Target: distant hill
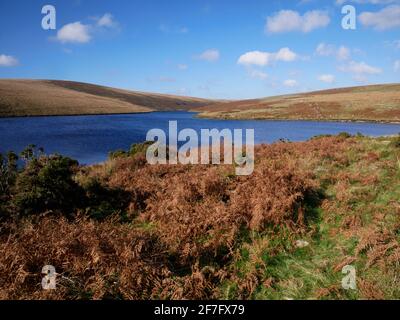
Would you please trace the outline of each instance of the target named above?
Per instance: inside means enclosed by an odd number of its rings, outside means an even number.
[[[64,115],[103,114],[111,114],[159,111],[188,110],[212,103],[212,101],[203,99],[158,94],[154,94],[124,90],[90,84],[67,81],[43,80],[12,80],[4,79],[0,81],[0,117],[19,116]]]
[[[225,102],[219,102],[202,107],[198,107],[196,111],[200,112],[199,117],[227,119],[259,119],[312,120],[327,120],[331,121],[335,120],[354,121],[377,121],[400,122],[400,84],[386,84],[384,85],[377,85],[335,89],[300,94],[271,97],[270,98]]]

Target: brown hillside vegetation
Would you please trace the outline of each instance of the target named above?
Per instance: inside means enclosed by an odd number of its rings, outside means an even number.
[[[400,84],[389,84],[327,90],[301,94],[273,97],[262,99],[226,102],[221,102],[196,109],[201,113],[199,117],[230,119],[270,119],[277,120],[281,119],[292,120],[324,120],[331,121],[335,120],[354,121],[381,121],[400,122]]]
[[[32,205],[36,195],[18,193],[32,191],[25,184],[33,178],[36,165],[47,169],[39,174],[40,180],[53,169],[46,168],[47,158],[42,158],[18,177],[13,191],[2,199],[10,199],[4,207],[0,228],[0,299],[309,299],[400,299],[399,281],[400,277],[400,143],[397,137],[376,139],[343,136],[323,137],[300,143],[278,143],[256,147],[255,173],[247,177],[234,176],[234,166],[152,166],[147,164],[143,152],[112,159],[105,164],[81,168],[71,167],[74,172],[73,181],[68,180],[68,189],[77,184],[93,200],[102,195],[101,205],[77,209],[74,216],[72,210],[42,209],[42,215],[22,216],[18,208],[24,198]],[[41,290],[41,270],[44,265],[54,265],[58,274],[58,288],[53,291]],[[357,269],[357,292],[341,288],[342,267],[352,263]],[[95,218],[98,211],[107,208],[106,192],[123,195],[126,202],[122,208],[111,207],[113,211],[108,217]],[[310,245],[303,247],[295,245],[300,240]]]
[[[17,116],[65,115],[98,114],[116,114],[158,111],[187,110],[196,107],[203,106],[210,103],[210,100],[176,96],[136,92],[83,83],[67,81],[35,80],[0,80],[0,117]]]

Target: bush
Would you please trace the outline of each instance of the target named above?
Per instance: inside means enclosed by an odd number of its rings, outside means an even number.
[[[129,155],[128,154],[126,151],[122,150],[116,150],[118,151],[109,152],[109,155],[108,156],[110,160],[121,158],[125,158]]]
[[[0,217],[2,217],[7,213],[7,209],[9,202],[11,194],[11,190],[12,190],[15,184],[16,178],[18,173],[17,170],[17,166],[18,156],[13,152],[9,152],[5,158],[0,152]]]
[[[82,189],[73,179],[74,169],[78,166],[78,162],[69,158],[57,155],[47,157],[43,156],[39,158],[30,158],[22,172],[17,177],[13,202],[19,214],[26,215],[42,213],[48,211],[59,211],[68,215],[81,204],[84,194]]]
[[[352,136],[352,135],[346,132],[342,132],[338,134],[339,137],[347,139],[347,138],[351,138]]]
[[[148,147],[152,145],[155,142],[143,142],[145,143],[132,144],[129,150],[129,151],[122,150],[122,149],[111,152],[109,152],[109,159],[115,159],[122,158],[133,157],[139,154],[141,154],[145,155]]]
[[[109,216],[118,212],[122,215],[125,214],[126,208],[130,200],[129,193],[125,192],[122,190],[115,188],[111,188],[107,186],[102,184],[98,179],[94,178],[90,178],[87,182],[83,184],[83,188],[85,192],[85,210],[87,215],[92,218],[99,219],[103,219]]]
[[[153,142],[143,142],[145,143],[133,144],[131,147],[129,151],[129,155],[132,156],[134,156],[141,153],[142,154],[146,154],[146,152],[149,146],[150,146],[155,143]]]
[[[393,139],[392,140],[390,144],[391,147],[398,148],[400,149],[400,135],[397,136]]]

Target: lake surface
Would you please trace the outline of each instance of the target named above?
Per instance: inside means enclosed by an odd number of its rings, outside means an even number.
[[[40,147],[44,147],[46,153],[59,153],[77,159],[82,164],[92,164],[106,160],[109,152],[121,149],[128,150],[131,144],[145,141],[147,132],[151,129],[157,128],[164,129],[168,134],[168,121],[173,120],[178,121],[178,130],[192,128],[199,132],[203,129],[255,129],[255,143],[269,143],[282,139],[287,139],[291,141],[303,141],[320,134],[336,134],[342,132],[347,132],[353,134],[359,133],[372,136],[392,135],[400,133],[400,124],[359,123],[329,122],[294,121],[234,120],[235,121],[200,119],[195,118],[196,113],[182,112],[157,112],[157,113],[123,115],[40,117],[18,118],[0,118],[0,152],[12,151],[21,152],[28,144],[34,144]]]

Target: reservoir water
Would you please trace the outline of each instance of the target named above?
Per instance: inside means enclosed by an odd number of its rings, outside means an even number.
[[[28,144],[34,144],[45,149],[45,153],[59,153],[76,159],[82,164],[92,164],[106,160],[109,152],[121,149],[128,150],[131,144],[145,141],[147,132],[151,129],[158,128],[168,132],[168,122],[174,120],[178,121],[178,130],[192,128],[199,132],[203,129],[255,129],[255,143],[269,143],[282,139],[287,139],[291,141],[303,141],[317,135],[326,134],[337,134],[341,132],[356,133],[373,136],[391,135],[400,133],[400,124],[361,123],[339,122],[284,121],[248,120],[213,120],[196,118],[196,114],[188,112],[157,112],[142,114],[82,116],[35,117],[17,118],[0,118],[0,153],[12,150],[20,153]]]

